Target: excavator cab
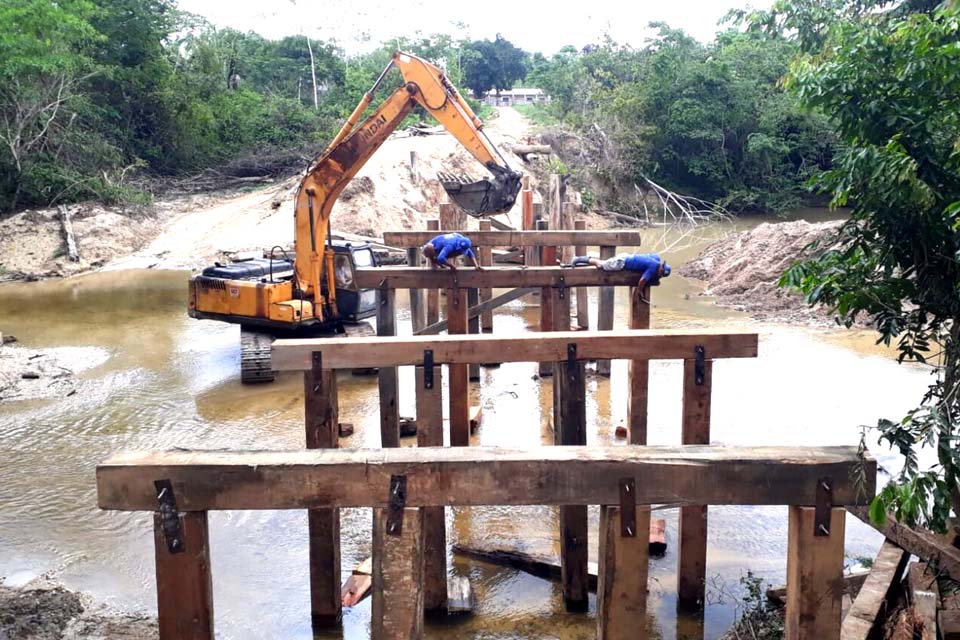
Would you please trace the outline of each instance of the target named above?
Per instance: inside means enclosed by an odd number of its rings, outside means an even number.
[[[467,176],[439,172],[438,177],[444,189],[453,201],[470,215],[476,217],[509,211],[515,202],[521,186],[521,173],[490,163],[488,168],[494,175],[493,179],[474,180]]]

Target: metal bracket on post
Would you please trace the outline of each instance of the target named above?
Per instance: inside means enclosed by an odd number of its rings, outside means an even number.
[[[434,357],[432,349],[425,349],[423,355],[423,383],[425,389],[433,389],[434,383]]]
[[[567,344],[567,375],[571,382],[576,382],[577,376],[577,371],[576,367],[577,361],[577,344],[572,342]]]
[[[695,354],[695,383],[698,387],[704,385],[705,381],[705,348],[701,345],[697,345],[694,350]]]
[[[313,383],[312,391],[316,394],[321,392],[322,388],[322,353],[319,351],[312,352],[311,365],[311,371]]]
[[[386,529],[387,534],[394,536],[400,536],[402,532],[403,516],[406,499],[406,489],[407,479],[405,475],[391,475],[388,503]]]
[[[181,553],[185,550],[180,516],[176,502],[171,481],[167,479],[163,480],[156,480],[154,484],[156,490],[162,529],[169,553]]]
[[[637,534],[636,527],[636,502],[635,479],[631,477],[621,479],[619,483],[620,501],[620,515],[621,537],[635,537]]]
[[[559,276],[557,286],[558,298],[562,300],[565,299],[566,285],[564,276]]]
[[[830,535],[830,530],[832,507],[832,479],[828,477],[824,477],[817,480],[815,503],[814,536],[822,537]]]

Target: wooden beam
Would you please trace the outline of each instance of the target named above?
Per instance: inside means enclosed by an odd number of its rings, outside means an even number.
[[[426,292],[426,299],[425,303],[426,307],[426,324],[430,325],[439,321],[439,311],[440,307],[439,296],[439,289],[435,288],[429,288]],[[439,228],[439,219],[431,219],[426,221],[427,229],[435,236]]]
[[[823,536],[815,535],[815,507],[792,506],[789,511],[787,572],[787,602],[785,614],[785,640],[835,640],[840,638],[843,582],[844,538],[845,512],[843,508],[832,508],[830,516],[830,534]]]
[[[758,336],[754,333],[734,333],[699,330],[625,330],[600,333],[571,331],[561,331],[546,333],[527,333],[510,336],[492,334],[465,336],[465,312],[459,311],[454,316],[463,322],[464,328],[452,330],[450,335],[420,336],[291,339],[274,341],[272,348],[272,366],[274,370],[304,370],[310,368],[313,351],[321,351],[325,368],[340,369],[422,365],[424,350],[432,349],[435,364],[454,364],[557,361],[567,359],[567,344],[576,344],[578,360],[605,358],[637,360],[672,359],[686,359],[696,346],[704,346],[713,358],[757,357]]]
[[[948,576],[953,580],[960,581],[960,549],[954,547],[938,536],[927,530],[909,527],[899,522],[888,513],[885,525],[881,526],[871,522],[867,508],[849,508],[850,512],[862,521],[876,529],[888,539],[892,541],[905,550],[917,556]]]
[[[489,267],[493,265],[492,252],[492,247],[489,245],[481,245],[478,257],[482,266]],[[485,333],[491,333],[493,330],[493,316],[492,309],[483,311],[481,315],[481,330]],[[492,288],[487,287],[480,289],[480,303],[488,302],[493,296],[493,292]],[[490,231],[491,225],[490,220],[481,220],[479,224],[481,231]]]
[[[455,204],[447,202],[439,204],[439,213],[440,229],[445,233],[453,232],[466,226],[467,216],[465,211]],[[393,246],[421,246],[430,240],[434,236],[429,236],[421,242],[410,245],[390,245]],[[411,232],[415,234],[424,232]]]
[[[542,287],[540,298],[540,333],[570,329],[568,326],[557,326],[554,309],[557,302],[551,287]],[[539,260],[541,265],[553,266],[556,261],[556,247],[541,247]],[[538,372],[541,377],[551,376],[553,372],[553,362],[549,360],[540,360]],[[538,230],[545,230],[549,223],[545,220],[538,220],[536,223]]]
[[[450,433],[450,446],[469,446],[469,363],[448,363],[449,384],[448,382]],[[466,334],[468,329],[467,318],[467,292],[463,289],[446,289],[448,331],[451,336]],[[487,338],[488,336],[474,336],[466,337],[459,335],[460,339],[472,339]],[[426,339],[432,343],[438,341],[437,337]],[[444,362],[437,359],[435,354],[435,362]]]
[[[867,640],[887,602],[893,588],[899,584],[910,555],[891,541],[885,540],[864,582],[843,621],[841,631],[841,640]]]
[[[311,601],[311,617],[314,629],[334,627],[340,623],[342,610],[342,598],[339,580],[341,571],[340,540],[340,515],[338,509],[314,509],[308,511],[309,566]],[[321,354],[317,351],[313,356],[313,369],[304,372],[304,412],[307,449],[337,448],[339,439],[338,399],[336,371],[323,368]]]
[[[423,288],[450,288],[456,286],[463,288],[478,288],[555,287],[600,286],[608,287],[636,285],[642,275],[638,272],[628,271],[605,271],[591,267],[578,268],[557,266],[520,267],[506,266],[497,266],[479,270],[462,268],[455,271],[411,268],[407,266],[359,267],[355,272],[358,287],[376,289],[382,285],[388,288],[400,289],[416,287]]]
[[[578,328],[585,330],[589,329],[589,316],[588,289],[584,287],[578,287],[576,290],[576,298],[577,324]],[[586,255],[587,250],[585,245],[578,245],[574,247],[574,255],[579,256]],[[576,220],[574,224],[576,231],[581,232],[586,230],[586,220]]]
[[[641,242],[640,231],[624,230],[596,231],[574,230],[522,231],[484,231],[448,229],[444,227],[444,233],[455,232],[460,233],[468,237],[474,245],[493,247],[540,247],[547,246],[556,247],[580,245],[587,246],[639,246]],[[384,236],[384,244],[401,248],[419,247],[431,240],[436,234],[429,231],[385,231]]]
[[[168,547],[159,513],[154,513],[154,533],[157,591],[159,635],[160,640],[212,640],[214,636],[213,598],[207,513],[202,510],[182,514],[179,519],[182,530],[182,551],[172,553]],[[156,495],[152,509],[156,507]]]
[[[373,594],[371,624],[371,639],[376,640],[416,640],[422,637],[424,616],[423,570],[424,558],[422,546],[422,510],[406,508],[402,510],[402,526],[396,535],[387,531],[386,509],[374,509],[373,536]]]
[[[447,606],[447,574],[446,557],[445,510],[443,506],[423,507],[424,538],[423,543],[425,560],[424,573],[424,606],[427,611],[445,611]],[[434,366],[431,389],[424,385],[424,367],[417,367],[415,373],[416,385],[417,443],[419,447],[437,446],[442,447],[444,443],[443,426],[442,382],[443,366]]]
[[[609,331],[613,329],[615,293],[612,283],[595,283],[603,285],[600,289],[598,309],[598,331]],[[598,359],[596,371],[600,375],[609,377],[611,364],[610,359]],[[600,248],[600,259],[604,260],[616,256],[616,246],[607,245]],[[608,274],[623,274],[630,273],[626,271],[612,272],[606,272],[599,269],[592,269],[595,273]]]
[[[481,333],[479,316],[469,317],[469,309],[479,305],[480,299],[480,289],[472,288],[467,291],[467,309],[465,314],[467,318],[468,334],[473,335],[477,335]],[[479,364],[474,363],[469,365],[469,374],[468,378],[470,382],[480,381],[480,369]]]
[[[399,393],[398,374],[396,366],[380,366],[378,376],[381,446],[386,447],[398,447],[400,442],[399,409]],[[375,339],[396,335],[395,314],[395,290],[382,288],[377,290],[377,338],[370,338]],[[324,367],[331,368],[339,368],[334,364],[324,357]]]
[[[537,291],[535,288],[521,288],[517,289],[513,289],[490,299],[468,309],[468,320],[488,312],[524,296]],[[430,324],[418,331],[414,331],[414,335],[435,335],[443,331],[447,330],[447,321],[434,322]]]
[[[630,444],[647,444],[647,427],[649,372],[649,359],[633,359],[628,362],[628,385],[627,426]],[[630,294],[629,326],[631,330],[648,330],[650,326],[650,287],[631,287]]]
[[[706,581],[707,528],[708,512],[706,504],[680,507],[678,530],[678,602],[683,609],[694,610],[702,608],[704,604]],[[681,443],[685,445],[705,445],[710,443],[710,427],[712,372],[712,360],[702,360],[702,371],[698,372],[696,359],[685,359],[684,363]],[[698,373],[703,376],[698,381]]]
[[[426,325],[425,318],[426,313],[423,293],[420,289],[412,288],[409,291],[409,301],[412,326],[414,333]],[[419,248],[408,248],[406,252],[407,254],[407,266],[414,268],[420,267],[420,252]]]
[[[228,509],[304,509],[324,507],[386,507],[391,474],[407,475],[407,506],[490,505],[619,504],[619,480],[637,476],[637,504],[675,503],[679,497],[693,504],[815,505],[817,482],[826,476],[833,479],[833,505],[864,505],[875,492],[876,461],[868,456],[861,462],[856,447],[648,447],[628,446],[570,446],[515,450],[492,447],[452,447],[235,452],[201,451],[131,452],[114,455],[97,467],[98,504],[101,509],[153,511],[156,507],[155,479],[171,479],[181,511]],[[866,466],[867,486],[856,487],[850,473],[862,464]]]
[[[647,584],[649,559],[648,541],[644,535],[623,536],[621,525],[621,511],[619,507],[601,506],[600,518],[599,563],[597,598],[597,640],[641,640],[646,637]],[[650,509],[642,508],[636,512],[634,533],[648,531],[650,526]]]

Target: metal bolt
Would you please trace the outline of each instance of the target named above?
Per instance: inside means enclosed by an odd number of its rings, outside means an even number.
[[[820,531],[825,535],[829,535],[829,531],[825,525],[821,524],[819,525],[818,526]]]
[[[633,528],[628,525],[626,528],[626,529],[628,536],[632,536],[634,535]]]

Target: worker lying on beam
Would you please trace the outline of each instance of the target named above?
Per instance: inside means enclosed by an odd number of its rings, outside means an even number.
[[[455,271],[456,267],[454,263],[456,258],[462,255],[469,259],[471,265],[477,270],[482,270],[471,247],[471,241],[460,233],[447,233],[435,237],[421,248],[423,254],[429,260],[432,269],[443,268],[448,268]]]
[[[642,273],[638,286],[642,289],[647,286],[658,286],[662,277],[668,277],[671,272],[671,266],[656,253],[637,253],[633,254],[623,253],[604,260],[589,256],[578,256],[574,258],[570,266],[574,267],[583,266],[592,266],[605,271],[633,271]]]

